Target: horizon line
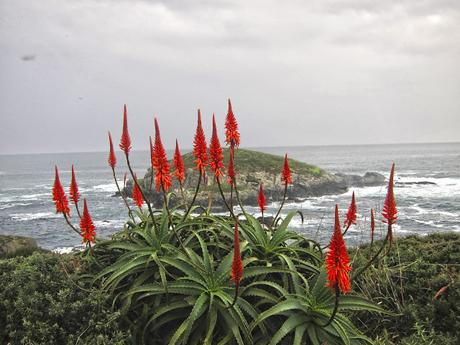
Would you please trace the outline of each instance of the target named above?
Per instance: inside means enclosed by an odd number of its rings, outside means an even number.
[[[293,145],[261,146],[242,146],[241,149],[259,149],[282,148],[288,148],[311,147],[325,147],[348,146],[377,146],[400,145],[404,145],[443,144],[460,144],[460,141],[446,141],[444,142],[408,142],[386,143],[350,144],[315,144]],[[8,153],[0,153],[0,156],[30,155],[62,154],[73,154],[96,153],[104,153],[109,151],[107,150],[93,150],[89,151],[57,151],[49,152],[51,151],[39,152],[30,152]],[[134,150],[134,149],[130,152],[145,152],[149,151],[148,149]],[[181,149],[183,150],[188,152],[193,150],[193,147]],[[165,150],[174,150],[174,148],[168,148]],[[118,152],[123,152],[119,150]]]

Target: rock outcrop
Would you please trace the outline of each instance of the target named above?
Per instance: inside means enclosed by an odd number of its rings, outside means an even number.
[[[245,149],[237,149],[235,156],[235,164],[237,172],[237,184],[241,201],[245,205],[256,206],[257,202],[259,183],[263,182],[267,202],[278,201],[282,199],[284,189],[280,181],[280,173],[284,161],[284,157]],[[340,194],[346,192],[350,186],[384,185],[385,179],[382,175],[375,173],[367,173],[363,176],[338,174],[329,173],[322,169],[290,158],[289,163],[292,171],[293,184],[288,187],[287,197],[288,201],[301,201],[309,197],[331,194]],[[213,176],[208,175],[203,183],[197,198],[197,204],[207,207],[211,198],[213,208],[224,206],[217,187],[214,182]],[[138,180],[146,196],[155,207],[161,207],[163,202],[162,195],[155,190],[155,183],[150,168],[143,178]],[[198,174],[193,165],[193,155],[189,153],[183,156],[187,178],[183,187],[189,200],[192,196],[197,182]],[[230,189],[224,177],[222,183],[225,196],[229,197]],[[129,197],[132,191],[133,181],[129,180],[124,191]],[[171,196],[171,203],[175,204],[182,200],[179,191],[176,196]],[[228,163],[228,150],[224,149],[224,164]],[[173,179],[174,189],[178,190],[177,180]]]
[[[363,176],[351,174],[349,175],[340,173],[336,173],[335,176],[341,180],[349,187],[358,187],[373,186],[377,186],[384,185],[386,180],[384,176],[378,173],[374,172],[366,172]]]
[[[37,243],[35,239],[27,237],[6,235],[0,235],[0,258],[6,258],[13,257],[21,255],[27,255],[38,249]]]

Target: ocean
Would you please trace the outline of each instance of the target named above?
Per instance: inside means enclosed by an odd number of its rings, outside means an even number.
[[[314,146],[263,148],[255,148],[266,153],[281,154],[288,153],[289,157],[318,166],[328,171],[362,175],[369,171],[378,172],[388,177],[392,162],[396,163],[395,194],[398,207],[398,217],[395,233],[396,237],[411,234],[423,235],[440,231],[451,231],[460,232],[460,143],[441,143],[437,144],[396,144],[386,145]],[[70,181],[71,164],[74,164],[80,191],[87,200],[99,237],[106,237],[122,228],[127,218],[127,212],[121,199],[113,196],[116,189],[107,160],[107,152],[91,153],[70,153],[15,155],[0,155],[0,234],[29,236],[35,238],[41,247],[62,252],[81,245],[81,238],[67,227],[62,215],[56,214],[51,195],[55,163],[59,167],[61,180],[67,192]],[[351,199],[351,192],[355,190],[358,212],[358,223],[351,227],[346,236],[347,245],[356,245],[370,240],[369,210],[374,207],[377,217],[376,238],[382,238],[385,233],[385,225],[380,222],[380,214],[386,192],[386,186],[352,188],[345,194],[309,198],[301,203],[290,203],[285,206],[284,211],[299,210],[304,214],[304,223],[298,216],[290,223],[293,230],[326,244],[332,233],[333,219],[335,203],[339,205],[342,222]],[[136,151],[131,153],[131,159],[138,176],[143,176],[150,162],[148,152]],[[126,167],[122,162],[122,155],[118,153],[119,164],[117,168],[118,178],[122,180]],[[269,205],[266,214],[275,213],[279,202]],[[257,208],[248,207],[248,211],[259,217]],[[172,157],[172,152],[168,152],[168,157]],[[73,221],[77,223],[74,215]]]

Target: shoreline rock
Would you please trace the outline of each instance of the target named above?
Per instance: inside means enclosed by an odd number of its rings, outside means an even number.
[[[244,149],[238,149],[235,156],[235,165],[237,169],[237,183],[240,199],[243,204],[249,206],[257,206],[259,183],[263,183],[267,203],[282,200],[284,189],[280,181],[280,173],[285,157]],[[385,177],[375,172],[368,172],[362,176],[356,175],[348,175],[339,173],[333,174],[322,169],[293,159],[288,159],[292,171],[293,183],[287,189],[287,202],[298,202],[310,197],[346,193],[350,187],[376,186],[385,184]],[[210,205],[208,200],[212,199],[212,209],[223,209],[224,205],[217,187],[214,182],[212,177],[206,176],[196,200],[196,204],[206,208]],[[156,207],[161,207],[163,203],[163,196],[155,190],[155,183],[149,168],[143,179],[138,180],[147,199]],[[193,156],[191,152],[183,156],[187,176],[184,186],[188,199],[192,198],[199,175],[193,167]],[[128,179],[126,187],[121,192],[131,198],[133,186],[133,181]],[[170,203],[174,205],[183,202],[180,194],[171,196]],[[230,189],[224,177],[222,184],[226,198],[230,198]],[[224,149],[224,164],[228,163],[228,149]],[[173,178],[173,190],[179,190],[178,183]],[[172,171],[173,169],[172,162],[170,162]]]
[[[0,259],[4,259],[21,255],[28,255],[37,250],[39,250],[36,240],[30,237],[17,236],[13,235],[0,235]]]

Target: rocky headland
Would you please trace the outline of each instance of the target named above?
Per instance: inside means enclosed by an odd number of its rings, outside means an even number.
[[[281,201],[284,189],[280,181],[280,174],[284,161],[284,157],[246,149],[237,149],[235,156],[235,164],[237,172],[237,184],[241,201],[244,205],[257,206],[259,183],[263,183],[267,202]],[[377,186],[385,184],[385,176],[374,172],[368,172],[362,176],[356,175],[334,174],[312,165],[292,159],[288,159],[293,177],[293,184],[289,186],[287,194],[287,202],[300,202],[309,197],[345,193],[351,187]],[[220,208],[224,206],[217,187],[214,182],[213,176],[208,175],[199,192],[196,203],[204,207],[208,206],[211,198],[213,208]],[[187,153],[183,157],[187,177],[184,186],[185,193],[188,199],[192,198],[197,183],[198,175],[193,162],[194,158],[192,153]],[[149,201],[156,207],[161,207],[163,200],[162,194],[156,192],[150,168],[143,179],[139,179],[139,183]],[[127,196],[131,196],[133,185],[133,181],[129,179],[123,191]],[[231,189],[224,178],[222,184],[225,196],[229,197]],[[182,201],[180,193],[171,196],[170,203],[175,204]],[[229,155],[228,149],[224,149],[224,162],[227,166]],[[178,182],[173,178],[174,189],[178,190]]]

